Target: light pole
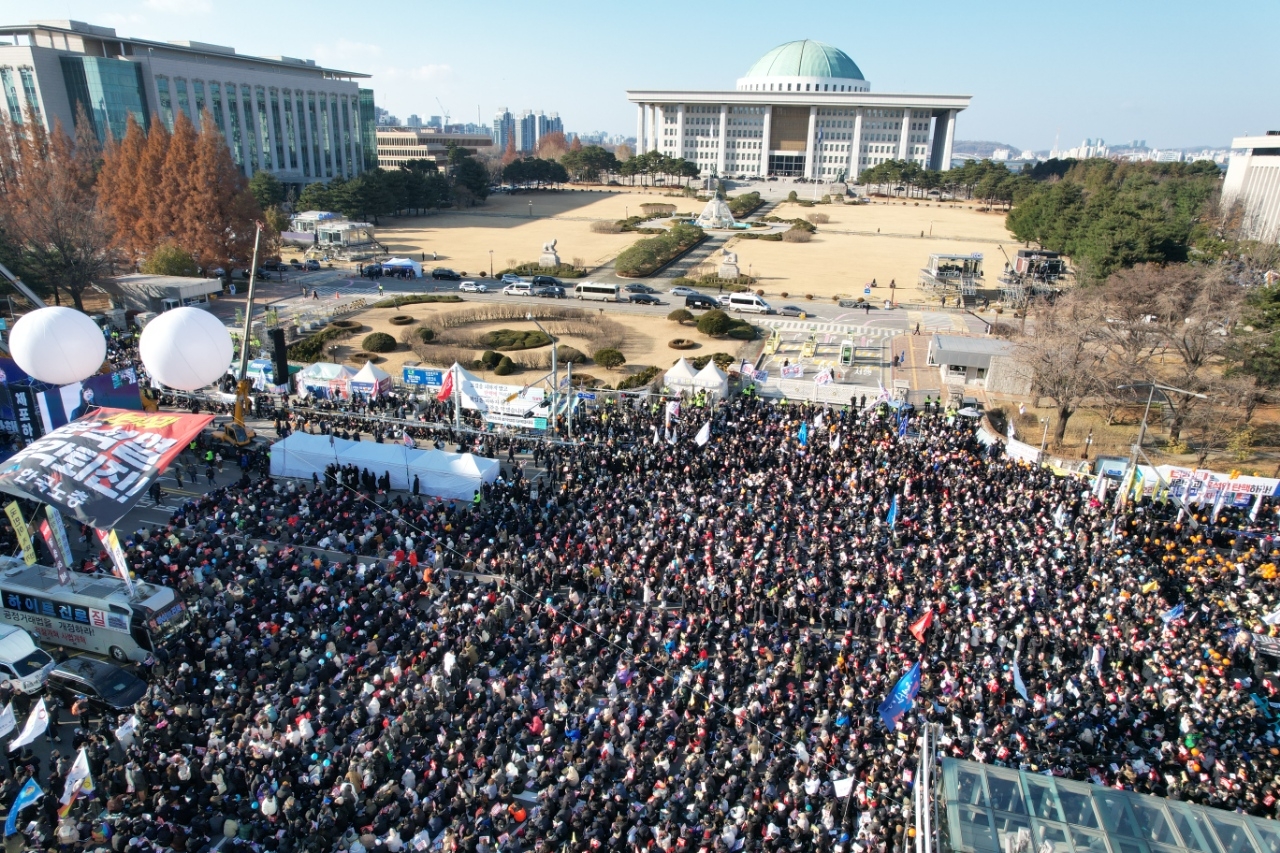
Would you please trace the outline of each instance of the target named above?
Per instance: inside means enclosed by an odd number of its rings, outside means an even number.
[[[533,215],[533,205],[532,201],[528,201],[528,216],[531,218]]]
[[[1040,448],[1040,453],[1043,454],[1047,441],[1047,434],[1050,421],[1049,417],[1041,418],[1041,422],[1044,426]]]
[[[494,277],[493,276],[493,250],[488,250],[490,263],[490,268],[489,272],[490,274],[490,278]]]
[[[1087,460],[1088,458],[1090,448],[1093,441],[1093,430],[1091,428],[1086,438],[1083,452],[1082,459]]]
[[[1143,387],[1149,387],[1149,393],[1140,427],[1139,435],[1137,441],[1132,445],[1129,465],[1121,482],[1121,488],[1117,491],[1115,507],[1117,511],[1122,507],[1137,465],[1137,459],[1140,453],[1145,459],[1145,454],[1142,449],[1148,421],[1148,417],[1155,390],[1159,389],[1165,392],[1173,392],[1201,399],[1209,399],[1207,395],[1157,383],[1152,382],[1128,384],[1117,386],[1117,390],[1126,390]],[[1164,477],[1157,472],[1157,476],[1163,481]]]
[[[558,355],[557,346],[555,338],[547,332],[533,316],[531,312],[527,312],[526,317],[532,323],[549,338],[551,342],[552,364],[552,403],[550,428],[552,433],[556,434],[556,418],[558,410],[558,363],[557,359]]]

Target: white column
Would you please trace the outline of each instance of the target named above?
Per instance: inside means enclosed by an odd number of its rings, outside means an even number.
[[[954,141],[955,127],[957,110],[949,110],[947,114],[941,168],[944,171],[950,169]]]
[[[902,112],[903,117],[900,123],[900,131],[898,143],[898,153],[896,159],[903,160],[907,158],[908,154],[908,142],[910,135],[911,110],[905,108]]]
[[[759,156],[759,177],[767,177],[769,170],[769,157],[771,141],[771,121],[772,109],[771,105],[765,105],[764,110]]]
[[[684,158],[685,154],[685,113],[687,108],[685,104],[681,104],[676,107],[677,111],[676,118],[676,132],[677,140],[675,154],[674,156],[678,158]]]
[[[860,172],[861,162],[861,143],[864,109],[859,107],[855,112],[854,125],[852,137],[848,175],[851,183],[856,183]]]
[[[805,156],[805,171],[807,176],[812,178],[818,174],[815,161],[816,139],[817,106],[810,106]]]
[[[648,118],[648,135],[646,148],[646,152],[656,150],[656,146],[658,115],[659,112],[657,104],[650,104]]]
[[[643,153],[645,125],[645,115],[646,105],[642,103],[637,103],[637,124],[635,154]]]
[[[727,155],[727,127],[728,105],[723,103],[720,107],[718,138],[719,148],[717,162],[717,174],[722,176],[726,173]]]

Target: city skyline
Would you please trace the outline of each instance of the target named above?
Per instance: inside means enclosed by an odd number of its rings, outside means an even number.
[[[378,105],[399,116],[450,114],[450,122],[488,124],[500,106],[529,103],[561,114],[567,132],[633,135],[636,108],[626,101],[626,89],[728,89],[758,55],[789,39],[816,38],[848,52],[879,91],[972,95],[958,138],[999,141],[1033,150],[1073,146],[1084,138],[1143,139],[1160,148],[1222,147],[1234,137],[1280,128],[1274,106],[1250,93],[1280,88],[1280,70],[1267,62],[1267,36],[1280,22],[1280,7],[1251,7],[1251,27],[1239,28],[1231,16],[1205,17],[1202,5],[1185,2],[1108,4],[1086,0],[1069,17],[1036,7],[1020,9],[1017,18],[927,1],[909,23],[894,8],[867,8],[846,16],[844,6],[824,3],[803,23],[764,28],[730,22],[717,26],[716,38],[673,47],[669,15],[630,16],[601,7],[589,17],[567,14],[552,22],[532,7],[500,1],[490,9],[512,33],[554,28],[558,44],[581,46],[522,62],[520,48],[491,37],[386,41],[388,14],[395,14],[395,33],[477,33],[468,9],[451,7],[427,10],[375,2],[367,19],[349,19],[336,2],[320,0],[307,16],[287,15],[235,0],[119,0],[64,0],[38,10],[16,0],[0,0],[0,24],[68,18],[116,28],[120,35],[161,41],[187,39],[228,45],[245,54],[296,56],[341,69],[370,74]],[[767,6],[749,0],[734,6],[734,21],[761,21]],[[1223,84],[1228,74],[1204,73],[1231,50],[1230,80],[1249,80],[1248,87]],[[660,1],[652,11],[685,8]]]

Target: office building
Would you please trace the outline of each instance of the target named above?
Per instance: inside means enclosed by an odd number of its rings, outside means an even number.
[[[379,127],[376,132],[377,140],[377,166],[386,169],[397,168],[407,161],[417,159],[430,159],[435,161],[442,170],[446,162],[448,149],[451,144],[463,148],[469,153],[493,148],[494,142],[488,133],[445,133],[432,128],[393,128]]]
[[[1232,140],[1232,150],[1222,191],[1222,205],[1226,212],[1238,204],[1240,208],[1242,237],[1267,242],[1280,242],[1280,131],[1269,131],[1266,135],[1240,137]]]
[[[410,114],[406,121],[406,126],[410,128],[417,129],[421,128],[423,125],[421,118],[416,114]]]
[[[851,57],[836,48],[810,40],[785,43],[764,55],[738,80],[735,90],[697,91],[628,90],[628,99],[637,105],[637,153],[654,151],[696,162],[706,174],[762,176],[773,175],[805,177],[822,180],[855,179],[862,170],[888,160],[912,160],[933,170],[950,168],[957,113],[969,106],[969,95],[876,94]]]
[[[157,120],[171,130],[178,113],[186,114],[199,130],[203,110],[207,110],[227,140],[234,161],[248,177],[260,170],[271,171],[284,183],[298,185],[340,177],[353,177],[366,169],[363,91],[357,81],[368,75],[320,67],[313,60],[239,55],[234,48],[189,41],[159,42],[119,37],[114,29],[73,21],[52,21],[0,28],[0,80],[10,121],[22,124],[28,104],[37,120],[50,129],[56,123],[70,131],[81,106],[99,139],[123,137],[129,114],[145,129]]]
[[[540,111],[524,110],[518,117],[504,107],[496,112],[491,133],[493,144],[499,151],[505,151],[509,142],[513,143],[515,151],[522,154],[532,154],[536,151],[539,140],[544,136],[553,132],[563,132],[563,124],[558,113],[545,114]]]
[[[438,129],[443,129],[443,121],[441,116],[435,115],[437,116],[430,116],[427,122],[427,127]]]

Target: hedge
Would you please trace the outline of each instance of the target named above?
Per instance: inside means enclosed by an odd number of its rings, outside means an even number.
[[[479,362],[484,368],[492,369],[497,366],[504,356],[491,350],[486,350],[480,355]]]
[[[483,334],[480,339],[480,344],[493,349],[503,351],[510,351],[530,349],[546,346],[551,343],[551,338],[539,330],[522,330],[500,329]]]
[[[515,372],[516,366],[509,356],[504,355],[496,366],[492,369],[496,375],[504,376]]]
[[[762,204],[760,193],[755,191],[730,198],[726,201],[731,212],[736,218],[740,219],[749,214]]]
[[[677,225],[660,235],[640,240],[620,253],[615,262],[615,270],[617,274],[630,277],[641,277],[651,274],[703,240],[706,236],[702,229],[692,225]]]
[[[662,371],[656,366],[650,366],[639,372],[620,381],[617,385],[617,390],[625,390],[643,387],[651,383],[658,375]]]
[[[453,294],[417,294],[384,299],[368,307],[377,308],[389,308],[412,304],[435,303],[455,303],[465,301],[460,297]]]
[[[690,365],[699,370],[705,367],[707,363],[712,361],[722,369],[726,369],[738,362],[736,357],[722,352],[718,352],[708,355],[698,356],[689,360]]]
[[[292,360],[308,362],[321,361],[325,356],[325,348],[328,343],[348,337],[353,334],[351,330],[330,326],[299,341],[288,348],[287,355]]]
[[[375,332],[365,337],[362,343],[362,349],[371,353],[387,353],[395,351],[397,344],[396,340],[389,334],[381,332]]]
[[[579,278],[586,275],[586,270],[575,267],[571,264],[562,263],[555,267],[542,267],[536,262],[524,262],[512,268],[501,270],[494,277],[499,278],[504,274],[512,274],[524,276],[545,275],[561,278]]]
[[[748,324],[730,328],[726,333],[726,336],[733,339],[747,341],[756,339],[756,329]]]

